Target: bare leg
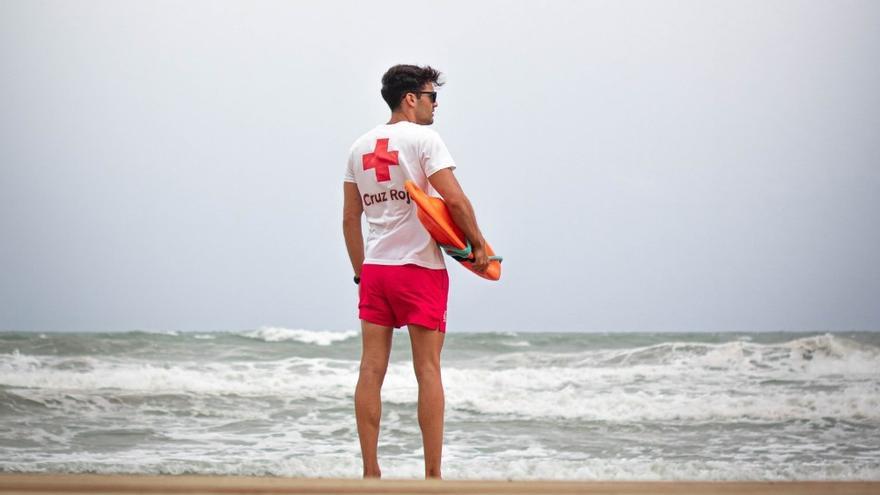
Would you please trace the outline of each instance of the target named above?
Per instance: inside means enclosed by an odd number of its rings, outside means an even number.
[[[355,412],[363,462],[363,477],[368,478],[372,477],[380,478],[381,474],[377,457],[377,450],[381,411],[381,389],[387,368],[390,355],[393,328],[362,321],[362,353],[359,378],[355,393]]]
[[[426,478],[441,478],[441,461],[443,440],[445,399],[440,370],[440,355],[445,337],[444,333],[416,325],[408,325],[412,346],[414,367],[419,387],[418,406],[418,420],[422,432],[424,453]]]

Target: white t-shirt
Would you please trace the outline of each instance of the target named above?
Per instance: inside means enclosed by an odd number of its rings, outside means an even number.
[[[429,176],[442,169],[456,167],[443,141],[436,132],[426,126],[404,121],[389,125],[385,124],[377,126],[356,140],[351,148],[344,181],[357,183],[369,229],[365,245],[365,263],[387,265],[414,264],[428,268],[440,269],[445,268],[445,263],[439,248],[417,218],[415,203],[409,199],[404,186],[405,180],[411,180],[429,195],[439,196],[427,180]]]

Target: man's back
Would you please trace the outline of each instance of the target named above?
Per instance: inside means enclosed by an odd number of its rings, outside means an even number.
[[[403,121],[398,123],[380,125],[372,129],[356,140],[350,149],[345,181],[356,183],[360,194],[369,228],[365,249],[366,263],[393,265],[413,264],[429,268],[445,268],[445,262],[437,246],[419,222],[416,213],[416,209],[407,196],[404,186],[405,180],[411,180],[430,193],[434,191],[427,177],[444,168],[455,168],[454,163],[445,145],[437,133],[423,125]]]

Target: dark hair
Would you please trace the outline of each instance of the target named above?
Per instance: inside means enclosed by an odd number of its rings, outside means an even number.
[[[396,110],[399,106],[403,97],[406,93],[419,91],[426,83],[433,83],[437,86],[441,86],[443,83],[439,81],[441,73],[429,66],[421,67],[413,65],[395,65],[389,69],[382,77],[382,84],[381,95],[392,111]]]

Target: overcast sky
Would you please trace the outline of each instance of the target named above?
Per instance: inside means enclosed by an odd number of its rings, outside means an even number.
[[[488,240],[505,259],[502,281],[488,283],[450,261],[449,331],[659,331],[880,330],[880,1],[611,1],[500,2],[6,1],[0,8],[0,331],[246,330],[263,326],[336,330],[357,328],[356,294],[341,232],[342,181],[347,151],[354,139],[389,116],[379,92],[381,74],[395,63],[431,64],[446,75],[434,124],[459,166],[456,171]]]

